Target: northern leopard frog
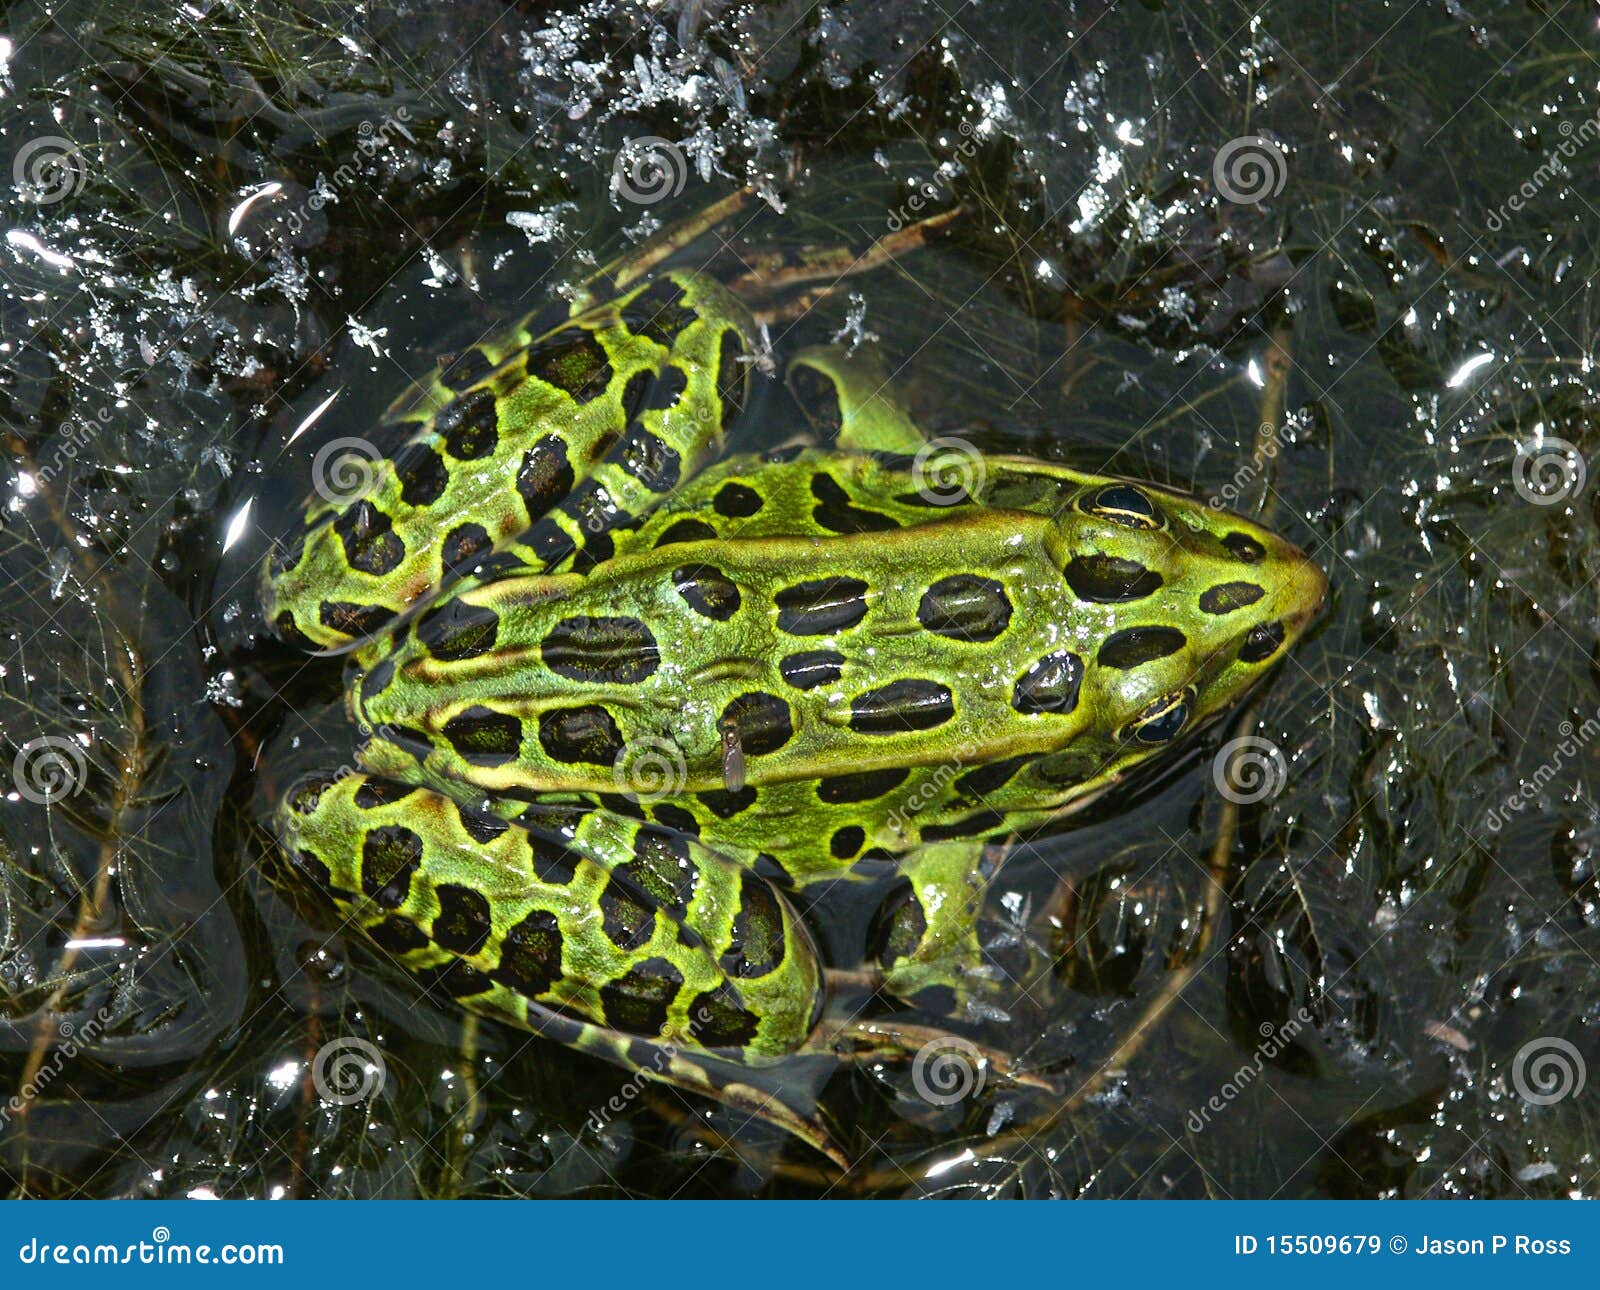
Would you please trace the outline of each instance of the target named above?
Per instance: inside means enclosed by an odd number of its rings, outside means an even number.
[[[358,771],[305,777],[283,795],[276,822],[293,870],[384,952],[461,1004],[767,1117],[838,1157],[816,1116],[752,1075],[812,1043],[829,987],[795,894],[840,879],[894,879],[877,913],[873,970],[885,991],[948,1014],[981,979],[975,927],[997,843],[1074,809],[1238,700],[1294,643],[1324,599],[1324,576],[1297,548],[1246,520],[1161,488],[941,444],[946,472],[877,373],[829,349],[795,355],[788,375],[826,445],[724,457],[725,439],[748,398],[757,330],[745,303],[709,276],[641,263],[608,277],[555,326],[524,324],[471,351],[395,406],[403,440],[358,500],[317,503],[262,573],[265,613],[286,639],[352,654],[349,707],[365,738]]]

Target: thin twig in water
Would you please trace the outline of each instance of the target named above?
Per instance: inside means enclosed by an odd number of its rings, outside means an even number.
[[[136,647],[125,631],[126,611],[116,590],[100,569],[87,566],[84,554],[89,548],[49,487],[41,484],[36,493],[48,510],[51,519],[98,594],[97,608],[114,633],[113,664],[122,682],[126,707],[122,717],[128,732],[110,802],[109,820],[116,822],[135,798],[144,770],[143,664]],[[17,1116],[21,1136],[26,1136],[27,1114],[34,1100],[22,1094],[34,1086],[56,1033],[51,1021],[69,992],[71,972],[80,951],[77,947],[105,926],[106,907],[119,846],[119,836],[114,826],[102,838],[94,882],[81,903],[68,941],[55,965],[56,985],[40,1011],[39,1025],[20,1078]],[[39,478],[25,445],[15,435],[7,435],[7,448],[25,462],[31,474]],[[18,1191],[25,1196],[29,1186],[25,1164]]]

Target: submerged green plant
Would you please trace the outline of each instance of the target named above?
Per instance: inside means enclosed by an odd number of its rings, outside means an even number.
[[[1308,4],[1125,6],[1036,41],[1029,7],[677,6],[589,2],[533,13],[495,3],[406,10],[325,4],[14,7],[0,112],[11,167],[0,278],[0,578],[15,591],[0,608],[0,1170],[14,1194],[449,1195],[836,1193],[839,1184],[765,1140],[733,1136],[705,1163],[701,1109],[644,1092],[596,1128],[597,1066],[427,1003],[281,900],[258,809],[280,768],[258,756],[267,737],[325,753],[339,676],[255,644],[246,572],[289,507],[318,435],[364,432],[344,406],[382,407],[411,377],[571,286],[657,225],[746,183],[770,199],[720,257],[764,247],[869,242],[924,204],[964,205],[976,215],[914,269],[823,304],[774,346],[856,338],[919,390],[918,417],[1006,449],[1188,485],[1240,507],[1261,503],[1330,569],[1335,599],[1326,624],[1231,736],[1270,744],[1273,790],[1242,804],[1213,747],[1027,849],[1004,873],[1012,905],[1053,902],[1055,1003],[992,1025],[1076,1082],[1051,1116],[989,1093],[935,1111],[905,1096],[908,1074],[864,1071],[830,1089],[870,1123],[883,1153],[843,1185],[870,1194],[1519,1195],[1593,1191],[1589,1104],[1538,1082],[1558,1039],[1590,1061],[1599,908],[1594,756],[1562,751],[1595,715],[1599,556],[1593,299],[1600,235],[1577,176],[1592,163],[1597,102],[1575,15],[1510,6],[1474,23],[1419,8],[1380,33]],[[635,204],[620,189],[627,140],[676,149],[682,189],[664,204]],[[374,1066],[385,1068],[381,1094],[347,1102],[315,1080],[342,1053],[357,1078]],[[1242,139],[1266,168],[1263,189],[1239,188],[1218,155]]]

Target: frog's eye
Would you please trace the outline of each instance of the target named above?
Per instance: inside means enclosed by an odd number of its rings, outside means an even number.
[[[1084,498],[1079,505],[1084,512],[1130,528],[1145,530],[1161,529],[1165,524],[1164,517],[1149,496],[1139,488],[1128,484],[1113,484],[1101,488]]]
[[[1121,729],[1118,736],[1122,742],[1148,746],[1165,744],[1178,736],[1188,722],[1192,711],[1194,696],[1191,690],[1185,689],[1155,699]]]

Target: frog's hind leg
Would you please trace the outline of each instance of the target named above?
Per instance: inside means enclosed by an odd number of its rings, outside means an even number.
[[[685,270],[670,270],[603,309],[611,327],[657,347],[657,361],[648,376],[631,376],[622,391],[623,418],[607,432],[608,452],[522,540],[546,560],[559,559],[570,550],[594,562],[612,555],[615,532],[631,527],[723,451],[728,432],[749,401],[756,336],[754,323],[739,301],[708,275]]]
[[[428,789],[357,773],[303,778],[285,794],[277,813],[277,832],[292,869],[368,939],[435,994],[477,1012],[512,1022],[660,1081],[708,1096],[792,1132],[842,1165],[844,1158],[807,1094],[807,1073],[825,1079],[826,1068],[802,1052],[823,1008],[822,968],[808,931],[775,888],[696,839],[589,801],[505,802],[485,812]]]
[[[790,1078],[774,1079],[766,1071],[691,1053],[674,1046],[628,1036],[560,1014],[529,1008],[525,1014],[507,1014],[507,1019],[546,1038],[635,1072],[639,1076],[702,1096],[760,1122],[780,1128],[809,1145],[844,1170],[851,1164],[811,1098],[803,1096]],[[612,1113],[621,1112],[609,1100],[594,1111],[590,1121],[603,1125]],[[626,1101],[621,1093],[612,1096]]]
[[[770,251],[738,256],[743,271],[726,279],[731,292],[750,303],[760,322],[776,322],[804,312],[845,280],[875,270],[931,243],[966,212],[959,207],[892,230],[862,251],[843,246]],[[758,194],[746,187],[667,227],[644,243],[623,253],[590,277],[577,297],[576,308],[584,309],[625,292],[654,273],[710,231],[746,211]]]
[[[321,646],[339,648],[424,607],[451,583],[474,574],[559,571],[578,558],[597,561],[611,555],[615,533],[632,525],[722,451],[728,429],[748,401],[754,324],[736,300],[706,275],[674,271],[532,338],[492,366],[464,368],[456,387],[442,377],[416,389],[390,417],[409,437],[395,452],[367,464],[369,480],[359,497],[315,508],[303,536],[263,572],[262,599],[267,618]]]

